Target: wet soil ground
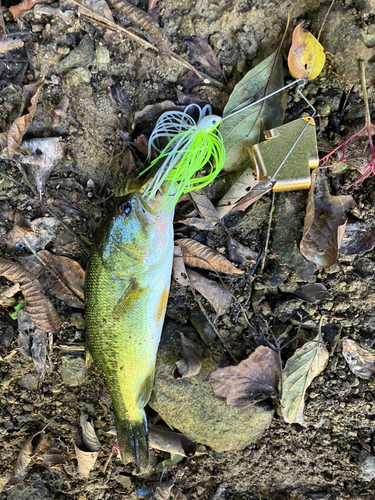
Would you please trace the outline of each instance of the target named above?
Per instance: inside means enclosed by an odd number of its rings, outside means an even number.
[[[72,258],[85,267],[94,235],[109,210],[109,198],[127,166],[122,164],[127,134],[133,134],[133,114],[148,105],[168,100],[185,103],[194,99],[209,100],[216,113],[221,113],[233,87],[244,74],[276,49],[285,27],[287,2],[262,2],[246,0],[162,0],[153,12],[176,53],[190,60],[184,37],[198,36],[209,42],[222,67],[221,84],[206,83],[187,89],[179,80],[187,69],[174,60],[159,57],[152,51],[77,14],[67,23],[57,15],[29,12],[15,22],[4,4],[6,27],[11,32],[24,33],[25,47],[0,55],[0,132],[6,131],[23,109],[22,85],[46,77],[34,119],[25,137],[62,137],[64,157],[52,171],[41,202],[33,196],[15,163],[2,156],[0,170],[5,176],[0,184],[0,230],[2,251],[15,258],[29,252],[24,248],[8,248],[6,239],[19,213],[32,220],[57,214],[66,225],[56,224],[45,247],[52,252]],[[216,326],[236,357],[243,360],[255,347],[257,334],[268,334],[269,341],[287,331],[291,340],[300,325],[302,338],[314,337],[322,314],[326,317],[324,332],[331,359],[326,369],[312,384],[306,396],[305,424],[287,424],[276,414],[262,438],[242,451],[209,454],[182,461],[164,473],[164,479],[173,477],[187,499],[218,500],[286,499],[375,499],[375,487],[360,471],[360,451],[375,454],[374,428],[375,416],[374,381],[359,379],[351,373],[343,357],[340,339],[350,337],[368,350],[375,343],[375,250],[360,256],[340,256],[339,264],[327,270],[316,270],[306,279],[293,272],[284,230],[292,223],[297,241],[301,236],[308,192],[277,193],[265,269],[256,273],[249,302],[247,276],[225,281],[233,286],[235,297],[243,304],[252,326],[246,324],[235,301]],[[78,385],[67,385],[66,353],[59,346],[85,343],[84,312],[52,299],[64,326],[53,342],[52,360],[56,371],[47,368],[43,387],[37,391],[33,363],[20,353],[0,363],[0,483],[3,490],[0,497],[10,499],[69,498],[80,500],[136,498],[136,490],[144,485],[146,479],[136,476],[115,457],[103,473],[114,438],[102,430],[114,423],[110,402],[101,376],[93,367]],[[373,58],[375,6],[373,1],[336,1],[320,38],[328,53],[326,67],[319,78],[308,84],[304,92],[312,103],[330,106],[316,122],[321,157],[364,125],[365,111],[357,70],[358,57],[368,62],[368,91],[371,110],[375,102]],[[47,425],[66,457],[66,475],[36,463],[22,483],[10,490],[5,486],[23,442]],[[360,174],[352,167],[327,170],[332,194],[352,194],[358,206],[348,211],[349,221],[375,225],[375,177],[345,190]],[[267,195],[245,212],[229,216],[223,224],[233,237],[259,254],[266,240],[271,196]],[[72,441],[80,436],[79,417],[82,411],[92,418],[103,448],[87,481],[78,474]],[[317,0],[295,1],[291,8],[291,24],[284,45],[289,48],[292,28],[300,21],[309,20],[316,35],[329,5]],[[188,323],[188,312],[199,310],[190,292],[173,283],[166,319]],[[332,298],[313,304],[295,300],[293,289],[309,281],[325,284]],[[0,308],[1,334],[10,338],[2,353],[4,358],[17,348],[17,322],[9,317],[14,308]],[[206,242],[208,236],[222,252],[226,252],[226,233],[221,226],[201,234],[199,241]],[[290,92],[286,117],[289,122],[307,111],[305,104]],[[65,96],[69,96],[69,108],[60,125],[53,127],[52,109]],[[73,355],[73,377],[85,376],[81,350]],[[367,155],[365,137],[354,148],[358,162]],[[87,44],[68,64],[61,65],[88,34]],[[300,344],[298,339],[280,352],[285,361]],[[159,481],[163,473],[156,471],[146,482]],[[131,28],[131,21],[120,14],[118,22]],[[219,339],[211,349],[226,354]],[[142,0],[137,7],[148,10]],[[149,37],[137,27],[135,33]],[[10,284],[1,277],[2,288]],[[150,133],[147,127],[135,133]],[[252,264],[242,266],[249,272]]]

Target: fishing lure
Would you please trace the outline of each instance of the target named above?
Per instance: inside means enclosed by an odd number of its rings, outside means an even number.
[[[190,104],[182,111],[172,111],[163,113],[158,120],[149,140],[148,151],[148,160],[150,160],[152,148],[160,154],[140,175],[156,167],[159,168],[147,186],[146,198],[150,200],[154,198],[162,186],[167,183],[164,205],[170,210],[175,206],[181,196],[194,190],[198,190],[208,185],[220,172],[225,162],[225,150],[221,134],[218,129],[222,119],[218,116],[212,114],[211,105],[205,105],[202,109],[196,104]],[[189,114],[195,108],[199,114],[197,121]],[[208,168],[209,172],[205,174],[195,175],[204,167]],[[163,141],[168,143],[163,147]]]

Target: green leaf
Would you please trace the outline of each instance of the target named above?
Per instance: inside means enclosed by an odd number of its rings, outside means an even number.
[[[23,303],[20,303],[15,306],[14,307],[14,311],[15,312],[11,313],[11,318],[14,320],[18,319],[17,318],[17,313],[25,307],[25,302],[21,302]]]
[[[301,348],[296,350],[293,356],[288,360],[283,372],[281,407],[281,413],[287,423],[297,423],[302,424],[304,421],[304,399],[306,390],[310,385],[313,379],[321,373],[325,368],[328,362],[329,355],[320,332],[313,341],[308,342]]]
[[[219,128],[223,137],[226,154],[226,159],[223,169],[227,171],[238,170],[252,165],[246,148],[256,144],[263,139],[261,132],[282,125],[286,106],[286,99],[283,91],[274,96],[260,103],[246,109],[223,121]],[[247,73],[244,77],[235,87],[224,110],[224,117],[254,101],[258,100],[267,95],[283,87],[284,83],[283,76],[282,59],[280,53],[278,50]]]

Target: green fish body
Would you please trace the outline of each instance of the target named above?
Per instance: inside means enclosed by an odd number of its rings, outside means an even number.
[[[147,403],[152,390],[156,357],[168,299],[173,258],[173,211],[167,211],[162,205],[164,200],[161,195],[150,201],[146,201],[139,191],[117,199],[114,210],[102,228],[89,260],[86,273],[85,295],[86,307],[86,328],[90,351],[95,362],[103,372],[114,406],[118,440],[123,462],[135,461],[139,470],[148,467],[147,423],[143,409]]]

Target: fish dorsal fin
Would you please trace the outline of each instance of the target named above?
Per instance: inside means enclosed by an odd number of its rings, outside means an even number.
[[[124,177],[121,184],[115,192],[115,197],[123,197],[129,194],[136,192],[140,192],[142,188],[142,182],[135,178],[130,176],[124,176]]]
[[[149,285],[144,287],[140,287],[135,278],[131,278],[129,285],[127,287],[116,304],[113,310],[114,317],[117,319],[121,318],[124,314],[129,312],[129,311],[138,301],[143,294],[149,289]]]

